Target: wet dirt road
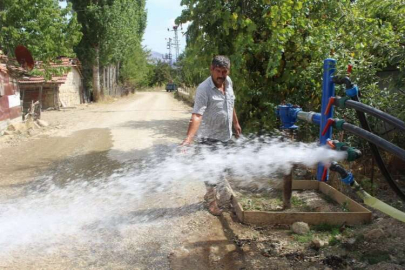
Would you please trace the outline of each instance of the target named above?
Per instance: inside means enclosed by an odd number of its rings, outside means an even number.
[[[190,179],[170,183],[162,189],[150,189],[138,195],[136,184],[132,179],[150,160],[161,174],[164,168],[159,168],[159,162],[169,150],[176,148],[186,134],[191,108],[173,98],[173,93],[159,92],[141,92],[110,104],[100,104],[81,106],[74,110],[45,112],[43,118],[54,126],[48,132],[9,146],[1,146],[0,151],[0,227],[2,231],[0,238],[0,269],[238,269],[243,267],[243,255],[233,243],[232,234],[226,219],[213,217],[206,211],[202,202],[205,189],[203,182]]]

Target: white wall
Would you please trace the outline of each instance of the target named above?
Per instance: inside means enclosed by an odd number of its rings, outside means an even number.
[[[82,80],[79,73],[76,68],[72,67],[72,69],[68,74],[67,78],[64,84],[62,84],[59,88],[59,98],[62,104],[62,106],[69,107],[74,106],[80,104],[80,89],[82,85]]]

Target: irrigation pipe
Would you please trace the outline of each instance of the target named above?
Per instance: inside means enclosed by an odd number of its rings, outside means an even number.
[[[354,187],[357,191],[356,192],[358,196],[362,199],[365,204],[386,214],[396,219],[405,223],[405,213],[383,202],[372,196],[362,189],[357,182],[354,182]]]
[[[360,137],[387,151],[401,159],[405,161],[405,150],[397,146],[378,136],[370,132],[351,124],[347,123],[343,123],[342,128],[342,129]]]
[[[370,147],[376,162],[382,174],[390,186],[397,195],[404,201],[405,201],[405,195],[392,178],[382,158],[378,148],[376,145],[369,141],[369,145]],[[371,131],[371,130],[364,112],[363,112],[356,110],[356,112],[362,128],[367,131]],[[360,101],[357,95],[350,98],[353,100],[357,102],[361,102]]]
[[[401,120],[389,114],[377,109],[363,103],[352,100],[348,100],[345,102],[345,106],[349,108],[355,109],[356,111],[360,111],[374,116],[386,122],[403,131],[405,131],[405,123]]]

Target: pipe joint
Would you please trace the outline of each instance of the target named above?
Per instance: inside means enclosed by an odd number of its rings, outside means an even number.
[[[330,168],[328,168],[332,171],[339,173],[340,177],[341,177],[341,181],[348,185],[352,185],[354,182],[354,178],[352,173],[347,171],[340,165],[336,162],[332,162]]]
[[[337,97],[336,99],[335,106],[337,106],[341,109],[346,109],[346,101],[352,99],[348,96],[344,97]]]
[[[335,76],[333,77],[332,78],[332,82],[338,85],[345,85],[346,89],[350,89],[354,87],[353,83],[352,83],[350,78],[349,77]]]
[[[276,114],[279,119],[281,120],[282,124],[282,129],[297,129],[298,127],[294,125],[297,120],[298,113],[303,110],[298,106],[295,106],[291,104],[285,104],[283,105],[279,105],[276,110]]]
[[[359,92],[358,88],[355,84],[352,88],[346,89],[346,95],[351,98],[354,97],[358,96]]]

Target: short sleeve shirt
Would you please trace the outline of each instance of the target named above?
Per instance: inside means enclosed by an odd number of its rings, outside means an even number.
[[[225,142],[231,139],[232,133],[233,112],[235,99],[232,80],[228,77],[226,78],[225,85],[225,95],[215,86],[211,77],[210,76],[198,86],[196,93],[193,111],[193,113],[203,115],[202,122],[196,136],[201,139],[211,139]]]

